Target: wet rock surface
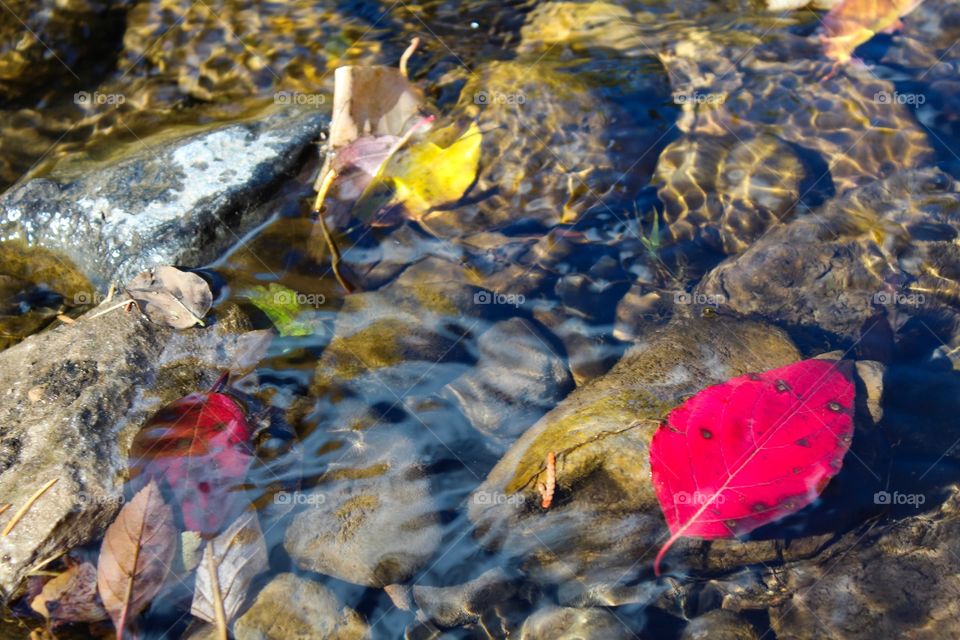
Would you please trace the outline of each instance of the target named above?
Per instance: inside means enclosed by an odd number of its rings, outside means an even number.
[[[32,566],[68,549],[93,540],[112,519],[121,504],[127,452],[138,428],[159,406],[208,385],[242,348],[236,337],[248,326],[236,311],[208,328],[180,334],[119,310],[97,318],[83,317],[75,325],[64,325],[32,337],[0,354],[0,417],[4,425],[0,442],[0,500],[20,508],[46,481],[58,480],[29,510],[22,521],[0,543],[0,589],[8,596],[17,592]]]
[[[319,638],[334,640],[359,640],[370,637],[370,629],[357,612],[343,604],[330,589],[314,581],[286,573],[275,577],[262,589],[247,611],[234,623],[234,633],[237,640],[305,640]]]
[[[738,586],[729,585],[724,607],[743,611],[768,610],[772,629],[778,638],[807,639],[826,637],[872,638],[878,635],[911,638],[932,638],[952,635],[957,613],[956,597],[957,589],[956,570],[957,500],[955,494],[934,511],[890,523],[866,526],[843,536],[817,558],[788,563],[784,566],[763,571],[759,581]]]
[[[149,266],[160,264],[199,266],[213,259],[264,218],[254,205],[280,180],[297,169],[300,155],[318,136],[326,120],[316,113],[279,110],[261,120],[218,128],[171,141],[149,140],[133,145],[130,157],[101,168],[90,167],[82,176],[36,178],[13,187],[0,197],[0,238],[22,240],[64,253],[99,287],[105,290],[112,281],[124,282]]]
[[[562,584],[572,599],[595,584],[613,584],[642,571],[666,530],[649,477],[648,444],[661,419],[684,397],[704,387],[747,372],[774,368],[799,359],[798,351],[781,331],[762,324],[711,319],[679,320],[635,345],[611,371],[577,390],[518,439],[471,497],[468,512],[484,543],[511,557],[520,557],[533,577],[544,582]],[[536,484],[542,476],[549,451],[557,455],[557,487],[552,508],[541,510]]]

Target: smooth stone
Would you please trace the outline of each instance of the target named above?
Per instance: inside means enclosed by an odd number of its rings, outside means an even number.
[[[350,450],[334,452],[334,461],[320,477],[311,491],[304,493],[301,502],[307,505],[293,519],[284,537],[284,547],[299,567],[358,584],[380,588],[407,580],[431,558],[441,542],[442,533],[437,514],[438,507],[430,491],[430,483],[416,462],[418,455],[414,443],[388,430],[363,433]]]
[[[693,619],[684,629],[681,640],[758,640],[759,636],[755,628],[748,622],[734,612],[722,609],[715,609]]]
[[[289,573],[284,573],[273,578],[260,592],[250,607],[234,624],[234,637],[238,640],[358,640],[371,637],[370,630],[367,624],[357,612],[343,604],[333,591],[321,584]]]
[[[111,282],[124,283],[148,267],[163,264],[196,267],[213,260],[269,214],[252,206],[299,166],[301,155],[318,137],[327,120],[321,113],[278,109],[258,120],[219,127],[169,140],[169,135],[132,144],[123,159],[103,166],[89,166],[84,171],[27,180],[12,187],[0,197],[0,240],[17,239],[65,253],[94,284],[105,291]]]
[[[582,609],[553,607],[540,610],[527,619],[520,630],[520,640],[625,640],[637,638],[624,621],[617,618],[615,614],[603,609],[595,608]]]
[[[450,628],[476,623],[487,609],[498,603],[508,600],[516,593],[516,588],[502,568],[496,568],[487,571],[474,579],[459,585],[440,587],[413,585],[413,596],[419,610],[427,619],[441,626]]]
[[[323,394],[346,385],[372,387],[379,393],[391,389],[398,394],[409,393],[411,381],[417,381],[424,369],[432,372],[429,380],[420,380],[439,389],[447,381],[439,382],[446,369],[436,365],[451,362],[470,362],[465,343],[470,331],[479,329],[478,318],[490,312],[497,312],[499,305],[488,304],[490,294],[471,282],[465,269],[455,263],[436,257],[427,257],[406,268],[396,279],[375,291],[351,294],[346,300],[336,320],[333,338],[319,359],[312,388],[315,394]]]
[[[477,339],[477,365],[447,386],[445,391],[453,397],[475,429],[509,443],[518,436],[532,423],[560,401],[575,386],[563,358],[555,352],[550,340],[536,325],[526,319],[512,318],[495,324]]]

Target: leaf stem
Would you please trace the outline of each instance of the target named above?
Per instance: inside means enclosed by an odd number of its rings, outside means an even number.
[[[330,168],[321,180],[317,189],[317,194],[314,205],[314,210],[317,215],[317,220],[323,234],[324,240],[331,252],[331,268],[338,282],[348,293],[352,293],[354,289],[345,279],[340,270],[341,255],[329,229],[326,224],[323,212],[323,204],[330,187],[337,176],[337,172]]]

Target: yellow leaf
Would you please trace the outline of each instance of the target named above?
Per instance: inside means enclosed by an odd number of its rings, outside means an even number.
[[[429,140],[418,143],[395,158],[385,172],[384,178],[393,183],[397,200],[404,205],[411,218],[418,218],[433,208],[459,200],[475,180],[479,165],[482,136],[476,124],[472,123],[468,129],[448,147],[441,147]]]

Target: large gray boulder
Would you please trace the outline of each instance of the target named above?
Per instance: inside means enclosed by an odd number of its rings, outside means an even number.
[[[101,167],[87,166],[82,174],[61,175],[32,179],[15,185],[0,197],[0,240],[18,239],[66,253],[97,286],[105,289],[112,281],[124,282],[151,265],[168,264],[196,267],[212,260],[266,216],[254,206],[282,179],[296,170],[304,150],[317,139],[327,120],[319,113],[279,109],[258,120],[208,130],[168,140],[147,139],[132,145],[125,158]]]

